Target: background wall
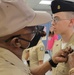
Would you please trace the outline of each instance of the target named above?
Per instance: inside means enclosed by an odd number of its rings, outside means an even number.
[[[46,36],[46,38],[41,40],[43,41],[43,42],[46,48],[47,43],[49,30],[51,25],[50,21],[49,23],[42,25],[45,26]]]
[[[46,48],[47,43],[49,30],[51,25],[51,22],[50,22],[46,24],[43,24],[44,27],[45,25],[46,37],[45,39],[42,39],[43,42]],[[62,38],[60,37],[62,36],[58,35],[58,39]]]

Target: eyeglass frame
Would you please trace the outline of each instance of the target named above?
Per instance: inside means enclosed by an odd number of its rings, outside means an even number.
[[[41,33],[43,30],[44,26],[43,25],[42,29],[38,28],[38,26],[35,26],[35,30],[33,30],[33,31],[29,33],[16,35],[9,38],[4,41],[7,42],[12,39],[16,37],[19,39],[23,40],[24,41],[29,42],[29,45],[27,46],[29,46],[31,42],[34,38],[36,35],[41,34]],[[30,39],[32,40],[28,40],[26,39],[21,37],[21,36],[30,35],[30,34],[34,34],[32,38]],[[21,47],[22,49],[24,48],[22,47]]]
[[[57,17],[52,18],[52,20],[51,21],[55,23],[58,23],[59,21],[66,20],[72,20],[70,19],[60,19],[60,18],[56,16]]]

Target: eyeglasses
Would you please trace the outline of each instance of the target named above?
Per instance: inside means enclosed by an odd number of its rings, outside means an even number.
[[[22,34],[16,35],[11,37],[4,41],[7,42],[12,39],[16,37],[17,37],[22,40],[29,42],[30,42],[28,39],[24,38],[24,39],[20,37],[23,36],[30,36],[31,34],[35,34],[35,32],[31,32],[31,33]]]
[[[56,23],[63,20],[71,20],[69,19],[61,19],[58,17],[56,17],[52,19],[53,20],[51,21]]]
[[[46,35],[43,33],[44,31],[43,32],[44,26],[36,26],[34,31],[29,33],[16,35],[7,39],[7,40],[4,41],[7,42],[12,39],[16,37],[21,40],[28,42],[29,42],[28,47],[30,47],[35,46],[38,42],[40,38],[41,37]],[[30,37],[30,35],[33,35],[31,39],[29,40],[28,41],[28,37]],[[20,47],[23,49],[24,49],[24,47]],[[27,35],[27,39],[26,37]]]
[[[35,30],[33,30],[32,32],[29,33],[26,33],[26,34],[19,34],[19,35],[15,35],[15,36],[13,36],[4,41],[7,42],[15,37],[25,36],[26,37],[26,36],[29,36],[32,34],[35,36],[36,34],[41,34],[43,32],[44,26],[35,26]],[[26,39],[26,38],[22,39],[23,40],[27,41],[27,42],[31,42],[28,40],[28,38]],[[21,38],[20,38],[21,39]],[[31,40],[32,40],[32,39]]]

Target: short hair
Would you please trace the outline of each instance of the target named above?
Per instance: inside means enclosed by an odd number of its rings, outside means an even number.
[[[63,0],[66,1],[74,2],[74,0]]]
[[[66,12],[67,14],[67,18],[70,19],[74,18],[74,12]]]

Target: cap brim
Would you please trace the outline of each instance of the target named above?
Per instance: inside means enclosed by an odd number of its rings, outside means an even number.
[[[0,7],[3,9],[0,9],[0,15],[1,13],[0,20],[1,20],[0,23],[0,37],[12,34],[13,33],[18,31],[27,26],[32,26],[39,25],[49,22],[51,19],[51,17],[49,13],[45,12],[41,11],[43,12],[39,11],[36,11],[36,12],[27,5],[25,1],[24,3],[24,0],[19,0],[15,2],[9,2],[6,0],[2,0]]]
[[[39,25],[47,23],[51,21],[51,15],[49,13],[41,11],[35,11],[35,16],[33,20],[28,24],[28,26],[32,26]]]

